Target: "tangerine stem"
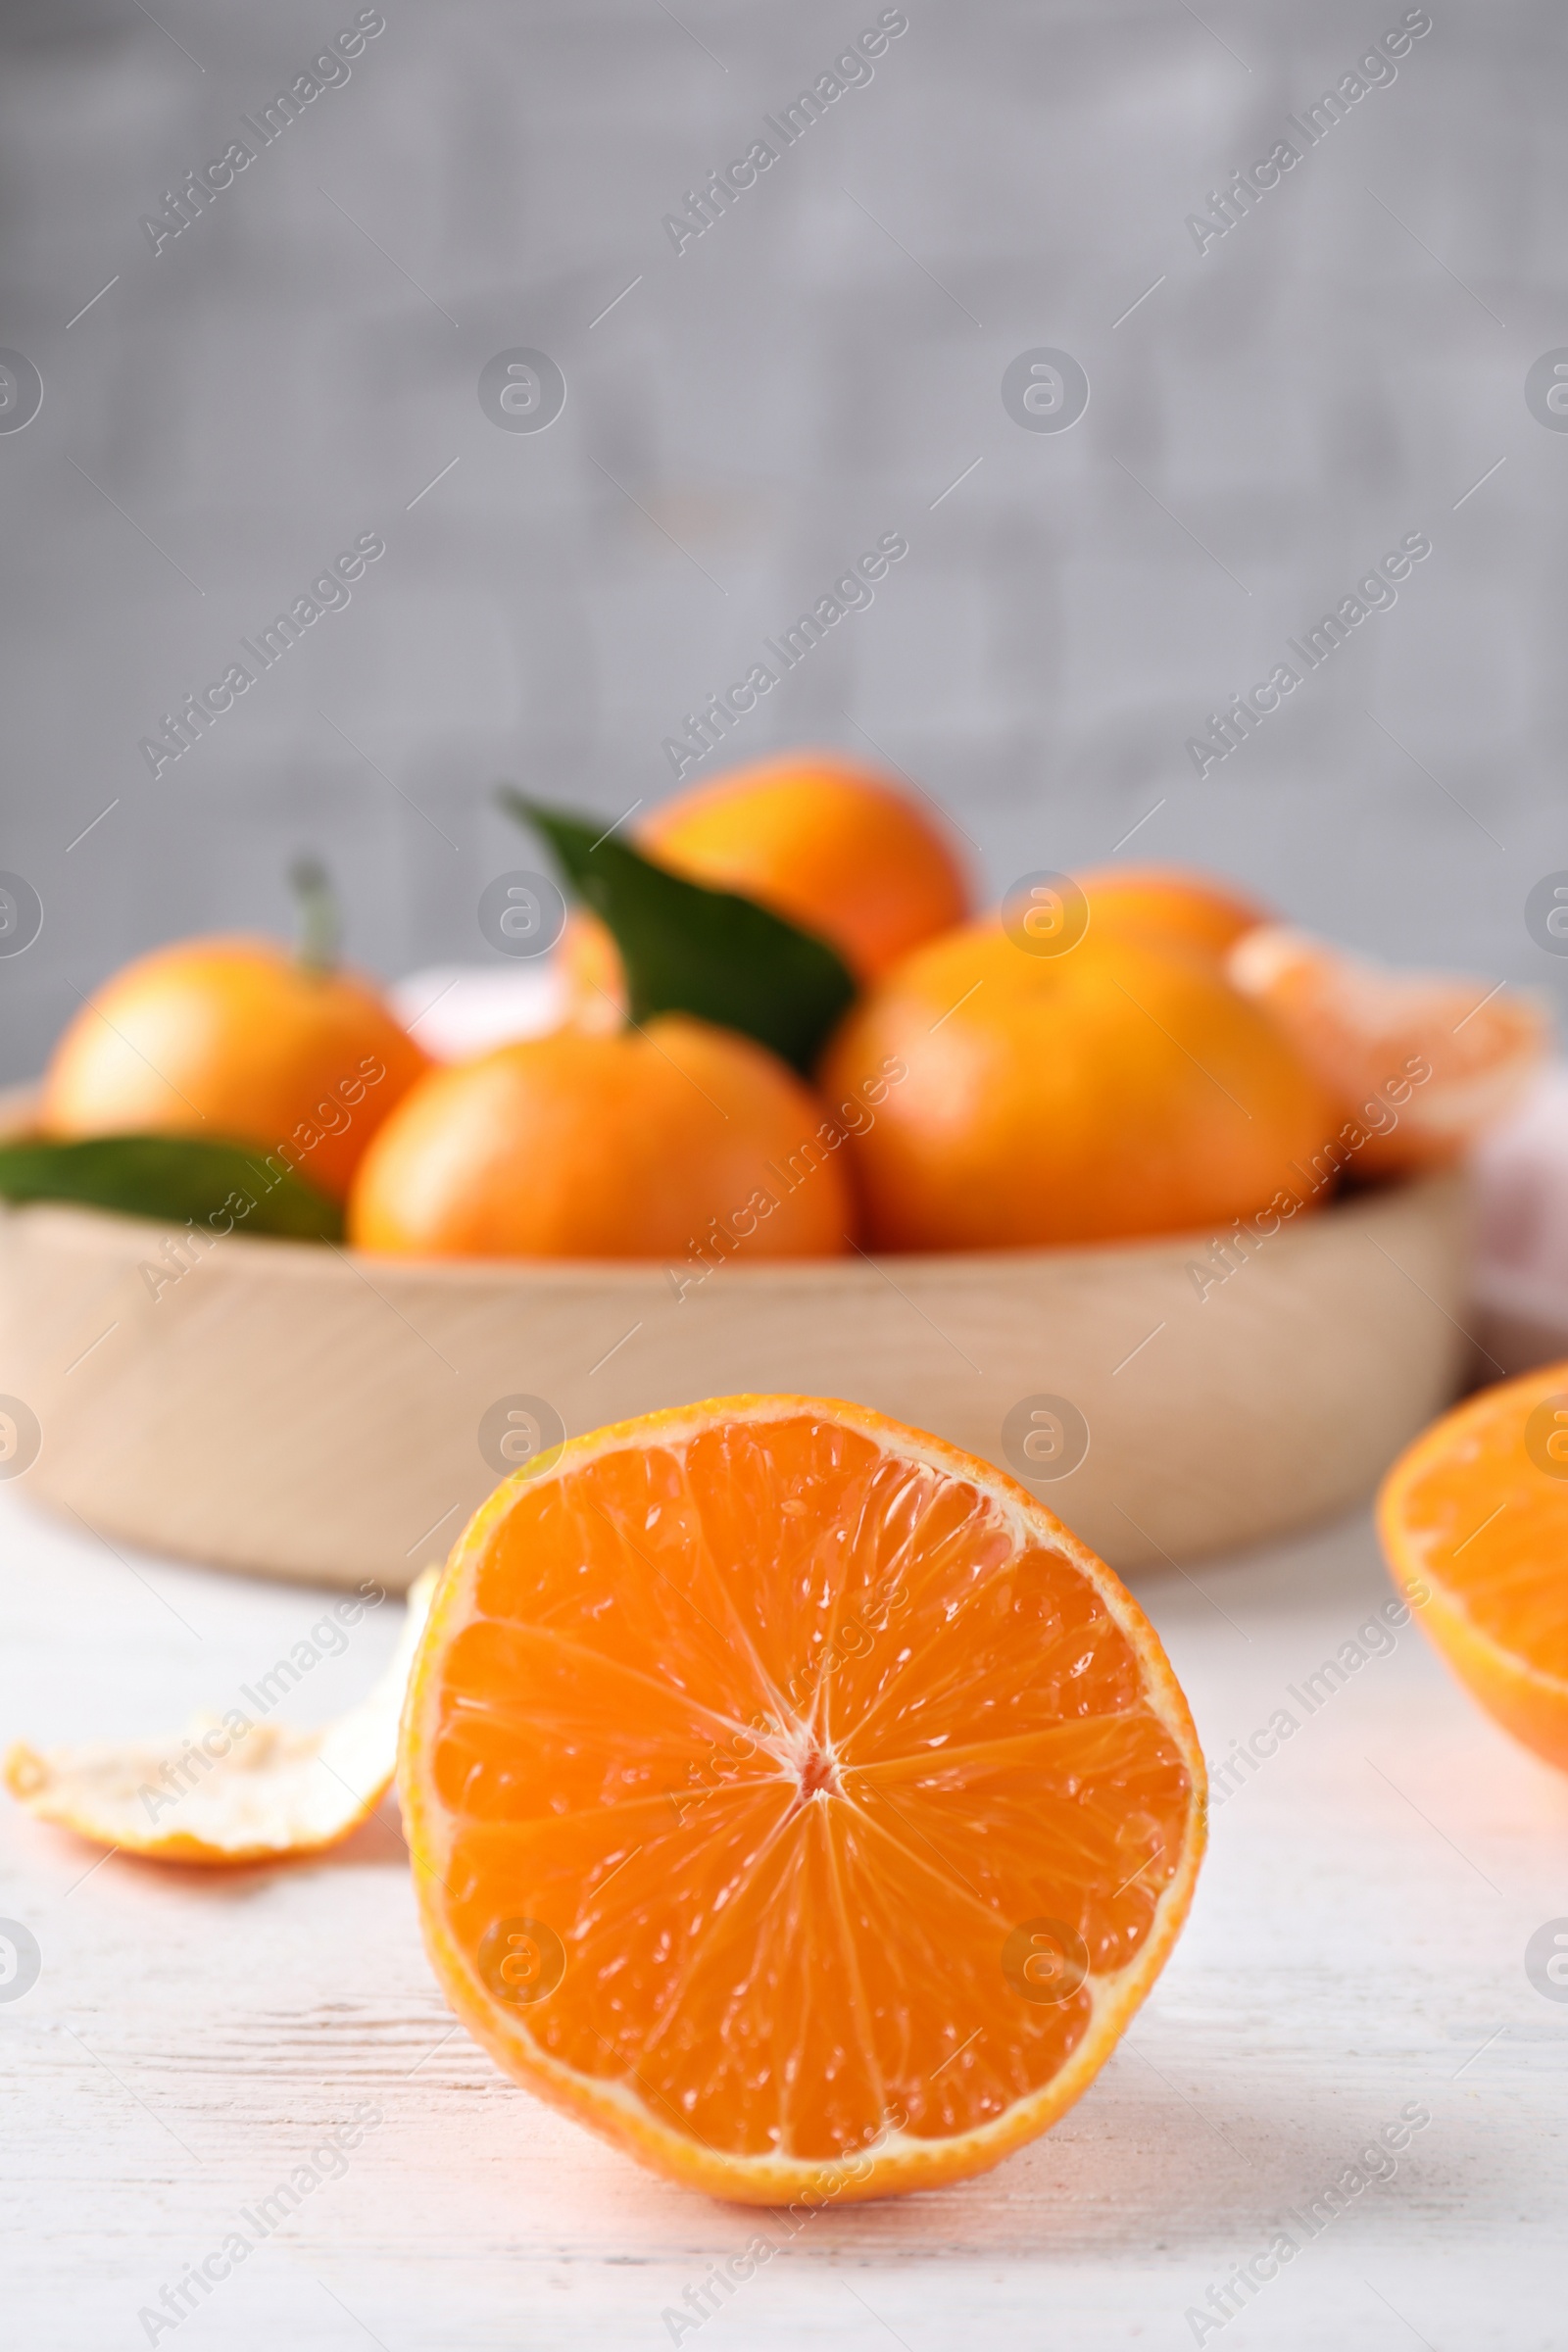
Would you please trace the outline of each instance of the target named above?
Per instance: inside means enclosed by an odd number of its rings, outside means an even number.
[[[299,932],[296,953],[300,966],[311,973],[327,974],[337,968],[341,939],[341,918],[336,893],[324,864],[316,856],[303,856],[293,860],[287,876],[299,909]]]

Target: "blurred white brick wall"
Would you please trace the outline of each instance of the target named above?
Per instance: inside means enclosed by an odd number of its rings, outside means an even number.
[[[531,5],[385,0],[385,31],[186,231],[155,256],[138,220],[359,14],[318,1],[157,0],[157,24],[123,0],[14,0],[0,27],[0,341],[40,369],[45,402],[26,430],[0,435],[0,510],[9,561],[1,865],[31,880],[46,907],[38,942],[0,963],[6,1075],[33,1070],[77,995],[126,955],[178,930],[285,922],[284,861],[313,844],[340,876],[353,954],[378,970],[486,956],[473,913],[484,881],[530,856],[485,799],[499,774],[612,813],[669,788],[660,740],[883,530],[906,532],[910,555],[736,730],[737,757],[808,737],[887,752],[952,807],[996,889],[1019,871],[1102,858],[1152,808],[1133,849],[1225,865],[1307,919],[1366,945],[1550,985],[1568,970],[1527,935],[1525,893],[1568,858],[1560,767],[1568,610],[1568,441],[1527,412],[1525,370],[1568,336],[1562,235],[1568,66],[1551,7],[1434,4],[1432,29],[1239,226],[1200,257],[1183,222],[1405,10],[1137,0],[1056,6],[907,1],[908,29],[710,231],[676,255],[660,221],[881,14],[878,6]],[[1253,681],[1405,531],[1422,528],[1434,554],[1240,754],[1199,781],[1182,744],[1215,703]],[[387,555],[178,764],[149,776],[137,741],[365,530],[385,536]],[[1089,371],[1091,407],[1068,433],[1022,431],[1000,399],[1006,363],[1034,346],[1063,347]],[[512,346],[542,347],[566,375],[565,412],[542,434],[498,430],[475,391],[484,362]]]

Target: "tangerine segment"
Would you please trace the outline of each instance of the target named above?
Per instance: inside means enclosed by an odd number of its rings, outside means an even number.
[[[1362,1172],[1392,1173],[1447,1162],[1514,1106],[1546,1055],[1551,1024],[1536,999],[1482,979],[1447,973],[1396,971],[1347,953],[1305,932],[1268,923],[1246,934],[1231,952],[1227,967],[1233,983],[1271,1013],[1322,1083],[1367,1131],[1357,1150]]]
[[[453,1552],[410,1684],[399,1781],[428,1949],[454,2008],[511,2075],[664,2175],[743,2202],[859,2198],[931,2185],[981,2171],[1052,2124],[1092,2080],[1158,1973],[1188,1909],[1202,1845],[1203,1765],[1187,1705],[1150,1624],[1111,1572],[1020,1486],[989,1465],[858,1405],[797,1397],[737,1397],[659,1413],[585,1436],[495,1491]]]
[[[1385,1481],[1378,1506],[1380,1532],[1390,1570],[1454,1673],[1493,1717],[1537,1754],[1568,1771],[1568,1581],[1562,1564],[1568,1549],[1568,1362],[1558,1362],[1482,1391],[1438,1420],[1397,1460]]]

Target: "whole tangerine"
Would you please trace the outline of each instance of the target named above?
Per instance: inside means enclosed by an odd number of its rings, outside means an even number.
[[[1199,951],[1143,936],[1086,936],[1066,954],[1036,954],[989,919],[965,927],[917,951],[854,1007],[831,1043],[819,1075],[829,1094],[852,1090],[858,1074],[887,1066],[906,1071],[847,1147],[874,1247],[895,1251],[1066,1246],[1220,1225],[1266,1207],[1282,1190],[1305,1207],[1317,1197],[1309,1162],[1334,1128],[1329,1102],[1282,1032]]]
[[[365,1250],[398,1254],[662,1258],[706,1266],[704,1252],[758,1257],[831,1255],[849,1248],[851,1199],[839,1150],[843,1132],[806,1086],[771,1053],[740,1035],[680,1015],[667,1015],[609,1037],[568,1029],[508,1045],[466,1064],[433,1071],[406,1098],[365,1157],[349,1204],[349,1239]]]
[[[138,958],[111,977],[81,1006],[59,1039],[45,1074],[38,1116],[40,1131],[60,1140],[144,1131],[252,1144],[269,1152],[284,1151],[306,1180],[341,1200],[373,1134],[430,1062],[368,981],[299,956],[267,938],[226,936],[178,941]]]
[[[1079,871],[1073,877],[1089,902],[1090,929],[1144,932],[1152,937],[1175,940],[1220,958],[1250,929],[1273,919],[1270,908],[1217,877],[1178,866],[1107,864]]]
[[[632,839],[649,857],[690,880],[745,894],[831,944],[860,981],[874,979],[915,947],[963,920],[971,906],[967,878],[945,826],[881,771],[830,752],[802,751],[734,770],[673,796],[632,828]],[[614,944],[597,917],[578,911],[569,919],[561,955],[575,1017],[589,1027],[612,1026],[623,1008],[624,987]]]

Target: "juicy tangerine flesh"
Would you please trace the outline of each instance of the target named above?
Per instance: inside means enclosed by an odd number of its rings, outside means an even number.
[[[1514,1104],[1544,1058],[1549,1041],[1549,1020],[1532,997],[1458,974],[1393,971],[1298,930],[1269,923],[1244,936],[1227,960],[1233,982],[1269,1011],[1327,1089],[1370,1132],[1356,1152],[1363,1173],[1394,1173],[1447,1163]]]
[[[1390,1570],[1454,1673],[1493,1717],[1538,1754],[1568,1771],[1568,1370],[1560,1361],[1479,1393],[1441,1418],[1408,1448],[1388,1475],[1379,1500],[1379,1526]]]
[[[509,2072],[662,2173],[744,2202],[882,2194],[978,2172],[1046,2128],[1089,2082],[1156,1975],[1188,1907],[1201,1844],[1203,1767],[1186,1704],[1148,1622],[1114,1577],[1023,1490],[987,1465],[856,1406],[787,1398],[720,1400],[599,1432],[496,1492],[455,1550],[417,1664],[405,1718],[401,1788],[428,1945],[455,2008]],[[522,1974],[552,1950],[564,1968],[548,1998],[513,2000],[496,1963],[508,1925],[524,1930]]]

